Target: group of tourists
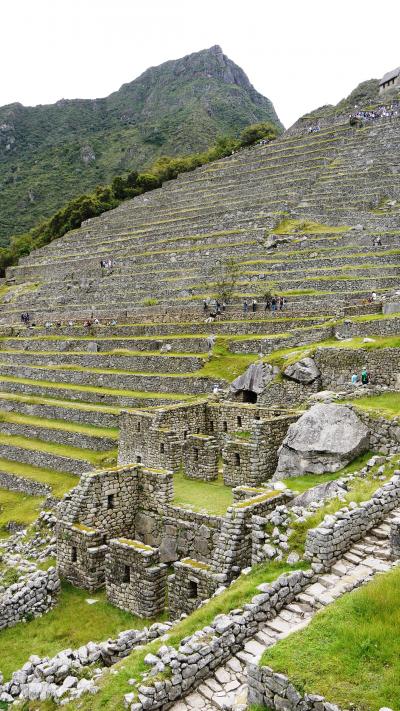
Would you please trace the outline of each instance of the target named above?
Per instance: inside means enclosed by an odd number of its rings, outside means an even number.
[[[110,258],[108,259],[104,259],[100,260],[100,265],[102,270],[111,270],[114,266],[114,260]]]
[[[372,244],[374,247],[378,246],[382,246],[382,241],[380,237],[381,236],[377,236],[372,239]]]
[[[370,382],[370,374],[366,367],[365,366],[362,370],[360,376],[355,370],[353,373],[351,377],[351,384],[354,385],[368,385]]]
[[[28,327],[30,324],[30,322],[31,318],[29,313],[27,312],[25,312],[21,314],[21,322]]]
[[[381,118],[397,118],[400,114],[400,101],[393,101],[389,107],[384,105],[379,106],[376,109],[363,111],[363,110],[358,111],[350,115],[350,123],[353,123],[357,121],[368,122]]]
[[[220,302],[219,300],[213,300],[209,301],[205,298],[203,301],[203,312],[207,315],[206,323],[210,323],[220,316],[225,312],[227,305],[225,301]]]
[[[321,129],[320,124],[316,123],[318,124],[313,124],[308,127],[308,131],[307,131],[309,134],[319,132]]]
[[[279,310],[283,310],[286,304],[286,299],[282,296],[278,296],[274,295],[266,299],[265,304],[265,311],[275,312]],[[244,314],[249,313],[249,306],[254,314],[258,309],[258,303],[256,299],[253,299],[250,304],[247,300],[244,300],[243,305],[243,310]]]

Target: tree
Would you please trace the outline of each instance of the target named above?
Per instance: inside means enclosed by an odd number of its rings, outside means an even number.
[[[216,296],[217,299],[222,302],[227,302],[232,298],[240,273],[240,265],[234,258],[229,258],[215,265],[212,280],[214,284]]]
[[[260,300],[265,302],[269,301],[272,297],[276,290],[276,282],[271,280],[260,280],[257,284],[257,294]]]
[[[261,123],[253,124],[245,128],[242,132],[240,138],[241,144],[244,146],[249,146],[262,139],[269,140],[274,140],[279,134],[279,130],[277,126],[271,122],[263,122]]]

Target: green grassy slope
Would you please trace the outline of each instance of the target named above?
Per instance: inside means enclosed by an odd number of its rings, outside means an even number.
[[[108,97],[94,100],[60,100],[56,104],[31,107],[14,104],[0,108],[0,123],[5,127],[0,138],[0,172],[2,188],[0,195],[0,244],[6,244],[11,234],[22,233],[53,212],[71,198],[94,189],[97,185],[111,182],[112,177],[132,169],[137,170],[149,165],[157,156],[182,154],[206,149],[220,135],[234,135],[247,125],[261,121],[271,120],[281,126],[271,102],[256,92],[241,69],[222,54],[220,48],[215,47],[152,68]]]

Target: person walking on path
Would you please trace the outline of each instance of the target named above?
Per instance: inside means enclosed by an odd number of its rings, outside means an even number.
[[[248,311],[248,303],[246,299],[243,303],[243,311],[246,315]]]

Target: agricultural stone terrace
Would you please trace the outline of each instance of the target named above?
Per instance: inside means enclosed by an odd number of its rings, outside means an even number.
[[[306,521],[354,488],[358,503],[371,498],[382,480],[394,502],[375,515],[378,524],[399,500],[395,466],[400,449],[397,397],[400,387],[399,294],[400,119],[380,120],[355,129],[345,116],[321,122],[321,131],[309,134],[307,121],[300,122],[274,142],[244,150],[189,173],[92,220],[9,268],[0,290],[0,505],[8,499],[6,520],[1,516],[2,536],[29,524],[42,506],[56,511],[57,562],[59,574],[73,585],[96,594],[103,587],[111,604],[145,620],[189,614],[189,633],[191,614],[203,613],[244,579],[239,573],[256,562],[264,565],[269,598],[274,566],[286,566],[293,578],[275,580],[273,591],[285,590],[283,605],[256,599],[240,632],[206,668],[185,670],[171,695],[161,666],[147,683],[131,692],[127,682],[125,705],[135,711],[147,708],[192,708],[176,700],[196,688],[207,672],[212,693],[215,668],[230,657],[241,684],[246,675],[245,640],[258,647],[257,624],[288,606],[301,604],[301,590],[320,582],[320,569],[293,572],[293,565],[305,566],[300,543],[293,546],[282,521]],[[343,402],[362,423],[366,448],[380,454],[357,468],[313,476],[309,470],[289,483],[272,481],[288,429],[317,400]],[[234,293],[220,317],[210,321],[202,303],[218,296],[215,280],[220,265],[233,256],[240,266]],[[215,703],[202,684],[200,703],[216,709],[236,686],[224,690],[224,669]],[[263,287],[286,298],[285,308],[274,312],[264,307]],[[351,384],[351,375],[365,368],[371,373],[368,385]],[[314,509],[295,503],[298,492],[307,492]],[[44,691],[44,699],[62,698],[58,686]],[[346,555],[354,543],[350,532],[340,553]],[[29,311],[32,326],[21,325],[20,313]],[[218,620],[209,634],[228,632]],[[101,269],[102,259],[113,259],[112,269]],[[242,306],[257,299],[255,312]],[[363,581],[359,570],[353,587]],[[167,654],[157,650],[164,666]],[[368,578],[380,568],[370,566]]]

